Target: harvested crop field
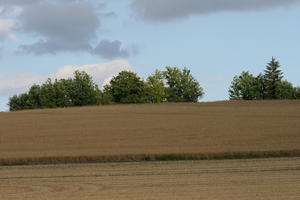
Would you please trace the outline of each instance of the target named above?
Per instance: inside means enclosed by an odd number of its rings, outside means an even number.
[[[4,113],[0,113],[0,163],[5,164],[26,164],[26,160],[32,161],[27,164],[33,163],[43,158],[50,158],[51,162],[57,158],[58,163],[63,162],[64,158],[83,158],[82,163],[90,157],[99,157],[113,161],[126,156],[139,159],[138,155],[196,154],[207,155],[216,155],[229,154],[258,152],[290,152],[290,154],[300,155],[300,101],[240,101],[205,103],[190,103],[147,105],[114,105],[106,106],[39,110]]]
[[[96,200],[100,199],[105,200],[121,199],[130,200],[156,200],[160,199],[167,200],[196,200],[200,199],[217,200],[295,200],[300,199],[300,158],[279,158],[275,159],[220,160],[206,161],[141,162],[121,163],[83,164],[53,165],[17,166],[4,166],[0,167],[0,199],[11,200],[38,200],[42,199],[53,200],[65,200],[69,199],[76,200]]]

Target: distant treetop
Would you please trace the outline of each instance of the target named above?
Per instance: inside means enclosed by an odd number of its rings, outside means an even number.
[[[92,77],[83,71],[74,71],[74,78],[55,80],[48,79],[46,82],[41,85],[33,85],[28,92],[10,97],[8,105],[11,111],[29,109],[34,109],[53,108],[79,106],[111,104],[120,103],[124,104],[131,103],[151,103],[174,102],[197,102],[199,98],[203,96],[203,89],[187,68],[182,70],[178,68],[166,67],[165,71],[157,71],[145,80],[139,77],[135,72],[123,71],[116,76],[106,85],[104,87],[103,91],[93,82]]]
[[[264,70],[264,74],[260,74],[255,77],[249,72],[243,72],[239,75],[234,77],[229,90],[229,96],[231,100],[253,100],[274,99],[300,99],[300,91],[299,87],[294,87],[291,83],[286,80],[282,80],[283,78],[283,73],[280,69],[280,64],[275,58],[271,58],[273,59],[266,65],[266,69]]]

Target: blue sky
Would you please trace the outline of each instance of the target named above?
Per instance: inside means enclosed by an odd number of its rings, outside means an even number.
[[[296,86],[300,86],[300,67],[297,61],[300,50],[300,0],[169,0],[101,0],[57,0],[53,1],[41,0],[0,0],[0,111],[6,111],[9,96],[27,91],[30,86],[35,83],[41,83],[49,77],[58,78],[72,76],[73,71],[77,69],[87,71],[100,86],[108,82],[110,78],[122,70],[131,70],[136,72],[142,77],[146,77],[157,69],[162,69],[166,66],[181,67],[188,67],[201,84],[205,91],[205,96],[200,101],[228,100],[228,89],[234,75],[246,70],[256,75],[264,70],[266,63],[270,61],[273,56],[281,62],[285,77]]]

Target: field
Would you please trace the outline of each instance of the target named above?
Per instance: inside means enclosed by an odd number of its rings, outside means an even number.
[[[17,166],[4,166],[0,167],[0,199],[7,200],[39,200],[43,199],[52,200],[112,200],[116,199],[133,200],[196,200],[201,199],[218,200],[300,200],[300,158],[275,158],[277,159],[241,160],[182,161],[164,162],[142,162],[120,163],[85,164],[51,165]]]
[[[259,101],[243,102],[230,102],[200,103],[191,104],[185,103],[177,104],[141,105],[118,105],[61,109],[24,111],[8,113],[0,113],[0,164],[22,164],[39,162],[47,163],[47,158],[50,163],[80,161],[84,162],[88,160],[111,161],[121,160],[127,156],[129,160],[142,159],[141,155],[147,155],[152,156],[173,154],[212,155],[235,154],[239,153],[282,152],[289,152],[296,155],[300,155],[300,101]]]
[[[144,105],[122,105],[26,111],[6,113],[0,113],[0,200],[38,200],[42,199],[53,200],[99,200],[127,199],[134,200],[194,200],[198,199],[219,200],[284,200],[300,200],[300,101],[235,101],[231,102],[195,103]],[[119,162],[121,161],[140,161],[138,162]],[[148,160],[153,162],[142,162]]]

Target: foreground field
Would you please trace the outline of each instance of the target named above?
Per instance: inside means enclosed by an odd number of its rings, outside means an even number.
[[[250,102],[227,102],[184,104],[134,105],[120,105],[44,110],[40,110],[5,113],[0,113],[0,159],[9,159],[75,156],[106,156],[113,155],[117,156],[143,154],[149,155],[156,154],[199,153],[205,154],[214,153],[246,152],[259,151],[300,150],[300,101],[252,101]]]
[[[163,162],[120,163],[94,164],[60,165],[48,165],[0,167],[0,199],[11,200],[38,200],[42,199],[53,200],[78,200],[82,200],[86,199],[91,200],[112,200],[116,199],[133,200],[156,200],[160,199],[167,200],[196,200],[200,199],[215,200],[300,200],[300,158],[283,158],[281,159],[239,160],[211,161],[185,161]]]

